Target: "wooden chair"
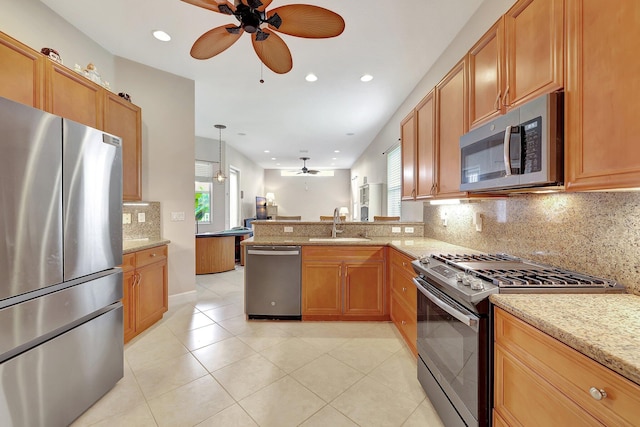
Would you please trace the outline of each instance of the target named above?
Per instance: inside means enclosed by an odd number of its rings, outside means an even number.
[[[333,217],[332,215],[330,216],[320,216],[320,221],[333,221]],[[340,221],[346,221],[346,217],[347,216],[344,215],[340,216]]]
[[[276,215],[275,220],[279,221],[284,220],[294,220],[301,221],[301,216],[277,216]]]
[[[374,221],[398,221],[400,220],[400,216],[374,216]]]

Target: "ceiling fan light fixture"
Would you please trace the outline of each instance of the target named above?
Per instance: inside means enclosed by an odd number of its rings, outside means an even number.
[[[314,82],[318,80],[318,77],[314,74],[312,73],[310,73],[305,76],[305,80],[308,82]]]
[[[373,80],[373,76],[369,74],[365,74],[359,79],[363,82],[368,82],[372,80]]]
[[[171,36],[169,34],[162,30],[155,30],[151,33],[156,39],[160,41],[167,42],[171,40]]]

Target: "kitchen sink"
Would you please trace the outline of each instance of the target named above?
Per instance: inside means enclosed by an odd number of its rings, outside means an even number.
[[[329,237],[327,238],[309,238],[310,243],[311,242],[362,242],[369,241],[372,239],[361,237],[339,237],[331,238],[333,237]]]

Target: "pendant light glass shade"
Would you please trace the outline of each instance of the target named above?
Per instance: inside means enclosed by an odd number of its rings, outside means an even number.
[[[226,128],[226,125],[217,124],[213,126],[219,130],[219,168],[215,175],[215,180],[219,183],[224,183],[227,177],[225,175],[223,171],[222,156],[222,148],[221,131]]]

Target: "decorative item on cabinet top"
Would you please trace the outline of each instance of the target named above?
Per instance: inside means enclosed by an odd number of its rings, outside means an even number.
[[[41,53],[47,56],[52,60],[61,64],[63,64],[63,61],[59,53],[54,49],[46,47],[41,48]]]

